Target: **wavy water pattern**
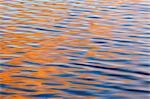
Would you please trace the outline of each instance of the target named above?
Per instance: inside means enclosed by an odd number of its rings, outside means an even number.
[[[149,56],[150,58],[150,47],[149,43],[150,35],[150,4],[149,0],[0,0],[0,99],[75,99],[148,99],[149,89],[149,71],[148,71],[150,63]]]

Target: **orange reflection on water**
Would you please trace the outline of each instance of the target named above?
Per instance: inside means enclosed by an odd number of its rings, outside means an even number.
[[[78,94],[80,95],[73,94],[66,91],[70,89],[75,90],[82,90],[86,91],[89,90],[94,93],[98,93],[104,90],[108,90],[112,88],[101,88],[96,86],[100,85],[106,82],[110,83],[121,84],[130,84],[135,83],[133,80],[121,79],[112,80],[113,77],[107,74],[122,74],[121,71],[113,70],[116,68],[127,67],[131,67],[131,65],[125,65],[121,63],[109,63],[109,61],[117,60],[121,59],[128,60],[135,60],[139,59],[136,56],[132,57],[117,54],[117,53],[132,54],[142,53],[140,52],[134,51],[123,48],[117,48],[113,47],[113,41],[115,36],[112,31],[118,27],[124,21],[120,20],[123,16],[115,11],[110,11],[109,13],[105,13],[101,11],[107,8],[100,8],[100,5],[107,6],[114,6],[116,7],[127,3],[138,3],[143,0],[113,0],[97,1],[95,4],[95,0],[86,0],[85,3],[78,1],[74,3],[75,5],[71,5],[66,1],[63,3],[50,1],[46,2],[41,2],[28,4],[28,3],[23,1],[21,2],[13,0],[17,3],[8,3],[3,0],[1,0],[0,12],[4,12],[0,16],[0,20],[2,19],[0,25],[5,26],[2,29],[2,37],[0,37],[0,59],[5,61],[0,65],[3,65],[0,74],[0,84],[7,86],[1,90],[9,96],[4,95],[0,95],[0,98],[5,99],[35,99],[34,96],[44,94],[56,94],[60,96],[64,96],[69,99],[97,99],[97,96],[82,96],[80,91]],[[71,10],[75,8],[80,8],[80,5],[84,5],[90,11],[81,11],[81,13],[74,11],[73,15],[78,17],[69,16]],[[101,38],[105,39],[110,42],[105,44],[98,43],[94,43],[93,38]],[[104,24],[105,22],[110,20],[114,17],[118,19],[115,24]],[[84,63],[89,65],[82,66],[74,65],[70,63]],[[131,11],[124,11],[123,13],[135,14],[137,12]],[[93,66],[89,64],[96,62],[93,58],[98,59],[103,59],[98,61]],[[55,25],[62,23],[67,28],[63,28]],[[103,18],[88,18],[93,15],[99,16]],[[103,66],[99,64],[99,62],[105,63],[107,64]],[[119,37],[122,39],[128,36],[123,35]],[[108,66],[106,65],[111,65],[107,69],[102,69]],[[135,41],[139,39],[137,39],[126,39]],[[30,2],[34,2],[34,0],[27,0]],[[7,16],[6,21],[2,20]],[[58,32],[54,30],[62,31],[63,32]],[[104,70],[104,74],[100,73]],[[16,10],[11,10],[12,7]],[[97,72],[94,75],[93,71]],[[138,77],[142,77],[139,74]],[[94,68],[97,66],[98,68]],[[16,13],[9,13],[14,12]]]

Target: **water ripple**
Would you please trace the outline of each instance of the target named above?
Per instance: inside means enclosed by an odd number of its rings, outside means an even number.
[[[1,0],[0,3],[0,74],[0,95],[1,99],[47,99],[51,98],[56,99],[136,99],[148,99],[149,89],[148,90],[149,82],[149,76],[150,74],[148,70],[150,65],[149,55],[150,22],[149,24],[150,2],[147,0]]]

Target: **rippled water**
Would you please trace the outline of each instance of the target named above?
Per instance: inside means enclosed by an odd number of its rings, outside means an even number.
[[[0,0],[0,79],[0,98],[3,99],[74,99],[148,99],[149,88],[149,75],[148,68],[150,64],[149,56],[150,48],[149,42],[150,36],[150,2],[147,0]]]

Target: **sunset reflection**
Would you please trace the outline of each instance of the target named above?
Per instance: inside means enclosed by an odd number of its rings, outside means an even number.
[[[63,0],[0,0],[0,75],[0,99],[128,99],[147,99],[149,91],[148,86],[148,82],[149,75],[148,71],[149,61],[149,46],[148,35],[150,25],[148,22],[149,9],[150,3],[145,0]]]

